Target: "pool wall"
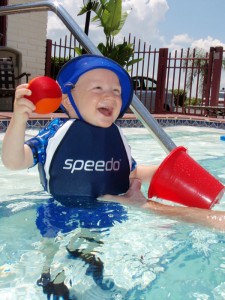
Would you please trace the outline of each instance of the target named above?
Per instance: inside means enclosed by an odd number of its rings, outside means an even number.
[[[157,121],[162,127],[177,126],[186,126],[205,127],[221,129],[225,129],[225,120],[221,119],[200,119],[175,117],[169,117],[163,116],[165,117],[160,117],[154,116]],[[144,127],[141,122],[142,121],[138,120],[134,117],[132,118],[126,118],[117,120],[116,123],[121,127],[130,128],[134,127],[135,128],[139,128]],[[52,119],[48,118],[44,119],[32,119],[28,120],[27,124],[27,128],[36,128],[36,129],[44,127],[50,123]],[[10,120],[9,118],[0,120],[0,132],[5,132],[9,124]]]

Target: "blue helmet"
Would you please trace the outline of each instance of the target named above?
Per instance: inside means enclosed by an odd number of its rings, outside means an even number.
[[[128,108],[131,103],[133,95],[133,86],[132,81],[129,75],[119,64],[112,60],[103,56],[90,54],[87,54],[74,58],[68,61],[62,68],[59,72],[57,77],[57,81],[59,84],[63,93],[68,95],[70,101],[73,107],[78,115],[80,119],[83,119],[78,110],[72,98],[71,91],[74,86],[78,80],[80,76],[89,71],[100,68],[109,70],[115,73],[119,79],[122,91],[121,95],[122,101],[122,105],[119,117],[122,117]]]

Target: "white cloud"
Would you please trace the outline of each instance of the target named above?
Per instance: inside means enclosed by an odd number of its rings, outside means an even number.
[[[121,42],[124,37],[128,37],[128,33],[132,33],[132,38],[136,37],[136,41],[140,40],[148,45],[154,46],[154,48],[164,47],[168,47],[171,52],[183,48],[193,48],[197,47],[202,48],[208,51],[211,46],[215,46],[222,45],[225,49],[225,45],[221,41],[210,36],[196,40],[193,39],[189,34],[185,33],[173,36],[173,37],[170,41],[166,41],[166,37],[161,34],[158,28],[160,23],[164,20],[169,8],[167,0],[123,0],[123,11],[129,11],[130,13],[120,34],[116,38],[116,42]],[[48,38],[50,38],[54,41],[58,41],[60,38],[64,38],[64,34],[68,34],[68,30],[66,30],[65,26],[55,14],[49,12],[48,31]],[[82,1],[61,0],[62,5],[69,13],[80,27],[84,28],[86,15],[78,16],[77,15],[82,6]],[[97,45],[100,42],[104,42],[105,37],[103,33],[103,29],[96,23],[91,22],[90,26],[89,35],[93,43]]]
[[[174,35],[170,42],[167,44],[165,44],[166,48],[167,46],[171,52],[182,48],[186,48],[190,47],[190,46],[193,41],[191,37],[186,33],[184,34]]]
[[[184,43],[186,44],[191,42],[192,41],[191,36],[190,38],[188,34],[181,34],[179,35],[175,35],[172,40],[172,43],[176,44],[180,44]]]
[[[223,46],[225,49],[225,44],[223,44],[220,40],[216,39],[213,39],[213,38],[209,36],[206,38],[205,39],[203,38],[196,40],[194,40],[186,33],[183,34],[175,35],[167,45],[165,46],[169,48],[170,52],[181,49],[181,48],[185,49],[190,48],[201,48],[207,51],[209,51],[210,47],[221,46]]]
[[[149,22],[149,20],[154,20],[157,22],[163,18],[164,18],[165,13],[168,9],[169,8],[166,0],[149,0],[145,1],[135,0],[124,0],[123,2],[123,6],[124,10],[128,10],[132,9],[132,11],[136,13],[135,14],[136,21],[146,21],[147,17]]]
[[[168,4],[166,0],[141,0],[143,1],[137,0],[123,0],[123,6],[124,10],[132,9],[123,28],[121,33],[126,37],[130,33],[137,38],[140,39],[150,45],[162,43],[163,38],[160,34],[158,29],[158,25],[164,18],[169,8]]]
[[[151,44],[155,44],[163,42],[163,37],[159,33],[158,28],[158,24],[164,19],[165,15],[169,8],[166,0],[123,0],[123,11],[130,11],[130,13],[121,32],[120,36],[116,37],[116,41],[120,42],[120,40],[125,36],[126,38],[130,32],[134,38],[135,36],[145,42]],[[68,32],[63,24],[57,16],[50,13],[49,17],[48,28],[48,35],[53,41],[57,40]],[[85,20],[85,15],[81,16],[77,16],[78,13],[82,5],[82,1],[76,1],[64,0],[60,2],[62,2],[64,7],[75,20],[78,25],[82,28],[84,28]],[[94,44],[98,44],[100,41],[104,41],[104,36],[102,28],[97,27],[97,23],[91,23],[89,32],[90,32],[89,36]]]
[[[59,18],[55,16],[55,14],[50,13],[48,17],[48,30],[49,32],[53,32],[57,30],[63,30],[65,29],[65,25],[61,22]]]
[[[225,44],[220,41],[221,40],[215,39],[214,39],[210,36],[206,37],[208,38],[203,39],[199,39],[192,42],[191,47],[194,48],[199,47],[197,48],[202,48],[208,51],[211,48],[209,47],[223,46],[221,47],[225,48]]]
[[[61,20],[57,16],[57,15],[51,12],[50,11],[48,18],[48,24],[47,29],[48,33],[48,37],[54,41],[64,37],[65,34],[69,34],[67,29]],[[62,4],[62,5],[69,14],[76,22],[79,26],[83,28],[85,23],[85,15],[79,16],[77,16],[78,12],[79,12],[81,7],[82,7],[82,1],[81,1],[61,0],[63,1],[57,1]]]

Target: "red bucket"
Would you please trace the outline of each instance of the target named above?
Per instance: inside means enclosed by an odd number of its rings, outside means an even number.
[[[204,208],[209,209],[220,200],[224,192],[224,185],[209,173],[187,154],[187,149],[181,146],[174,149],[163,161],[154,175],[151,182],[148,192],[148,198],[156,197],[168,200],[192,207]]]

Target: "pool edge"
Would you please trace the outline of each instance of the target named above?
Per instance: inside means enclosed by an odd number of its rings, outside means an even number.
[[[208,117],[202,117],[190,115],[178,115],[172,114],[156,115],[152,115],[162,127],[175,126],[188,126],[205,127],[221,129],[225,129],[225,119],[212,118]],[[27,128],[34,128],[38,129],[43,127],[49,124],[52,119],[66,116],[63,114],[57,114],[43,115],[33,114],[30,118],[27,123]],[[139,119],[138,120],[134,114],[126,114],[123,118],[116,121],[116,124],[121,127],[132,128],[140,128],[144,127]],[[9,124],[12,114],[13,113],[0,113],[0,132],[5,132]]]

